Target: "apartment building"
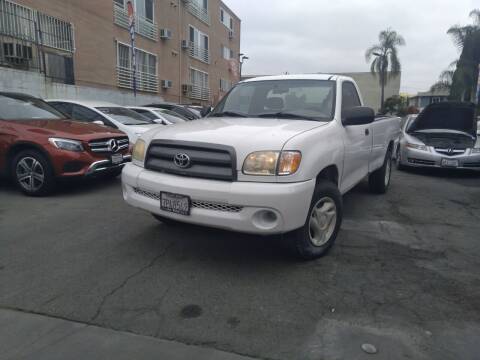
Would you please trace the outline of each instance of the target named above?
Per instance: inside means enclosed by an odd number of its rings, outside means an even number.
[[[134,83],[131,40],[127,7],[127,0],[0,0],[0,70],[7,68],[43,74],[46,82],[64,84],[78,87],[100,90],[122,93],[127,99],[133,96]],[[241,20],[220,0],[131,0],[135,10],[135,44],[137,100],[142,98],[162,100],[181,103],[206,104],[216,103],[239,78],[239,64]]]

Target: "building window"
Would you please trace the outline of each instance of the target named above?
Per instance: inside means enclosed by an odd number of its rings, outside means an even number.
[[[229,49],[228,47],[222,46],[221,49],[221,55],[223,59],[229,60],[234,59],[234,54],[233,50]]]
[[[192,68],[190,68],[190,80],[191,90],[189,96],[193,99],[208,101],[210,98],[209,77],[208,73]]]
[[[222,8],[220,8],[220,22],[225,25],[228,29],[233,30],[233,19],[231,15],[225,10]]]
[[[155,22],[154,17],[155,0],[132,0],[134,4],[136,14],[135,31],[136,33],[152,40],[157,41],[158,35],[158,28]],[[128,13],[126,7],[126,0],[114,0],[114,23],[126,29],[129,29],[129,22]]]
[[[136,86],[139,91],[158,92],[157,58],[156,56],[140,49],[135,49],[136,59]],[[117,42],[117,81],[119,87],[133,89],[133,72],[131,46]]]
[[[199,60],[206,63],[209,63],[209,37],[204,33],[200,31],[194,27],[190,25],[189,28],[190,53],[190,56]]]
[[[187,6],[189,12],[196,17],[202,21],[209,25],[210,24],[210,20],[208,12],[208,0],[189,0]]]
[[[228,92],[231,88],[232,86],[232,82],[230,80],[224,79],[220,79],[220,91],[224,92]]]

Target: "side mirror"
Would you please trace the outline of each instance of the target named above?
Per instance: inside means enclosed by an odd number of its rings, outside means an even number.
[[[352,107],[354,108],[347,109],[342,111],[342,123],[344,126],[348,126],[363,125],[372,123],[375,119],[375,115],[374,110],[368,107]]]
[[[202,117],[205,117],[212,112],[213,108],[214,107],[209,106],[205,106],[205,108],[204,106],[200,113]]]
[[[105,126],[104,122],[100,120],[96,120],[92,122],[95,124]]]

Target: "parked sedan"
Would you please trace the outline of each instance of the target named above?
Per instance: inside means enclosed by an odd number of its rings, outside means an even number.
[[[480,170],[480,138],[477,134],[477,121],[475,115],[475,105],[470,103],[452,102],[430,104],[417,116],[410,116],[404,124],[399,145],[396,156],[397,166],[400,170],[407,166],[426,167],[471,169]]]
[[[186,107],[188,106],[169,103],[157,103],[153,104],[147,105],[145,106],[148,107],[164,109],[172,111],[188,119],[189,120],[195,120],[200,118],[202,116],[200,116]]]
[[[158,124],[166,125],[170,125],[187,121],[186,119],[181,117],[177,114],[165,109],[161,109],[146,107],[128,107],[129,109],[134,111],[148,118],[152,121]]]
[[[68,117],[78,121],[91,122],[102,125],[121,130],[129,136],[130,143],[134,144],[139,136],[143,133],[159,126],[147,118],[125,107],[105,102],[89,101],[55,100],[48,100],[46,101]]]

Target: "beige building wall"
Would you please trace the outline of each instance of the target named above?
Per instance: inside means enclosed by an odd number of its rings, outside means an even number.
[[[222,58],[221,45],[230,47],[237,62],[240,51],[240,37],[241,21],[221,0],[208,0],[209,25],[189,12],[184,0],[155,0],[154,19],[158,34],[155,41],[136,33],[136,47],[157,56],[158,96],[168,101],[183,103],[194,103],[201,104],[216,103],[224,94],[220,89],[220,78],[234,83],[238,81],[238,72],[232,71],[228,61]],[[103,88],[117,89],[124,92],[130,90],[118,88],[116,71],[117,61],[117,41],[130,45],[130,35],[128,30],[114,23],[114,0],[15,0],[14,2],[34,9],[72,23],[75,30],[75,45],[74,62],[75,84]],[[181,40],[189,40],[189,24],[208,35],[210,60],[208,64],[189,56],[189,50],[182,49]],[[182,91],[182,84],[190,84],[190,67],[209,73],[210,100],[204,101],[192,98]],[[221,6],[234,20],[234,38],[230,39],[229,30],[220,20],[220,10]],[[160,28],[172,30],[172,38],[167,40],[159,39]],[[160,80],[173,80],[172,89],[162,89]],[[147,96],[153,92],[145,92]]]

